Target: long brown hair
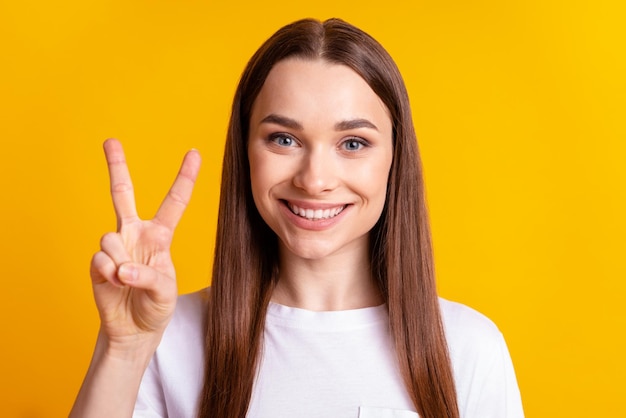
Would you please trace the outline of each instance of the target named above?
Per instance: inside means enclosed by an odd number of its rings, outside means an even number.
[[[278,254],[277,238],[261,218],[252,199],[247,143],[252,106],[270,71],[277,62],[295,56],[307,59],[321,59],[349,67],[362,77],[387,106],[393,123],[394,155],[390,173],[386,203],[380,219],[371,232],[371,254],[372,270],[388,307],[390,326],[403,379],[418,413],[424,418],[459,418],[455,389],[435,286],[431,242],[420,162],[407,92],[401,76],[393,60],[379,43],[362,31],[338,19],[322,22],[306,19],[283,27],[267,40],[253,56],[244,71],[235,94],[225,150],[215,256],[207,326],[205,383],[199,413],[201,417],[245,418],[250,400],[258,363],[266,311],[277,276]]]

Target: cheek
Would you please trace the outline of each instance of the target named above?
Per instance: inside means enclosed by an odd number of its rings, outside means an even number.
[[[389,187],[389,180],[391,165],[391,157],[388,162],[380,165],[377,170],[372,171],[373,178],[371,179],[372,183],[372,193],[375,193],[375,196],[372,196],[372,203],[376,206],[377,214],[376,218],[379,219],[383,211],[386,204],[388,187]]]
[[[250,180],[253,199],[258,211],[267,222],[267,215],[269,212],[269,196],[272,188],[278,180],[276,176],[280,173],[271,168],[277,164],[273,164],[261,153],[256,153],[252,150],[248,154],[250,170]]]
[[[357,175],[363,185],[365,190],[369,196],[370,200],[384,203],[386,197],[390,171],[391,165],[391,158],[385,158],[364,168]]]

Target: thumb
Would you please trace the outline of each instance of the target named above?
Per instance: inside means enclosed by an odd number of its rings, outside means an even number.
[[[117,278],[124,284],[130,287],[144,290],[150,292],[159,299],[169,299],[170,294],[176,293],[176,285],[174,280],[153,268],[142,264],[129,262],[120,265],[117,272]]]

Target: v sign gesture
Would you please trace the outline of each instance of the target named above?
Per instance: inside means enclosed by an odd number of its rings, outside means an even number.
[[[175,270],[171,259],[170,248],[174,231],[190,199],[201,161],[199,153],[193,150],[186,154],[178,174],[174,182],[153,219],[141,220],[137,214],[132,184],[121,143],[114,139],[109,139],[103,144],[109,171],[112,198],[117,218],[117,231],[105,234],[101,240],[101,249],[93,257],[91,264],[91,276],[94,295],[101,321],[101,328],[91,365],[75,404],[72,413],[81,416],[122,416],[131,414],[141,377],[174,311],[177,298]]]
[[[170,254],[170,247],[175,229],[190,199],[200,164],[200,155],[195,151],[190,151],[185,157],[178,175],[155,216],[152,220],[140,220],[137,214],[132,184],[121,143],[112,139],[105,142],[104,147],[109,170],[112,199],[117,218],[117,232],[104,235],[101,241],[101,250],[93,256],[91,272],[95,297],[102,323],[103,330],[112,344],[124,344],[129,337],[133,339],[142,334],[163,331],[173,311],[177,297],[175,273]]]

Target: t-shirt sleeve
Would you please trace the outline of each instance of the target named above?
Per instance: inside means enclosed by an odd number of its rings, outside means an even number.
[[[503,336],[499,333],[499,338],[494,339],[492,350],[486,350],[478,361],[473,382],[468,392],[465,418],[523,418],[524,416],[520,393],[517,382],[511,358]]]
[[[158,371],[158,367],[156,357],[153,357],[148,367],[145,372],[142,380],[140,386],[133,414],[133,418],[146,418],[167,417],[164,395],[160,377]]]
[[[195,417],[204,381],[204,341],[206,306],[206,289],[201,291],[179,297],[175,312],[149,365],[145,372],[141,382],[135,406],[133,417],[138,418],[172,417],[176,418]]]
[[[524,414],[519,390],[510,354],[503,335],[492,321],[478,312],[461,304],[442,300],[442,310],[451,359],[453,367],[461,418],[523,418]]]

